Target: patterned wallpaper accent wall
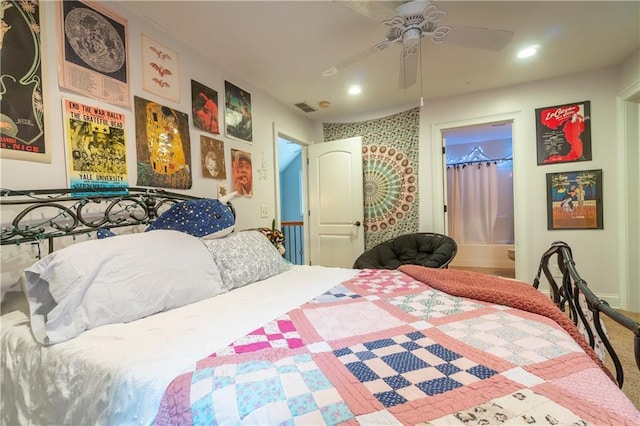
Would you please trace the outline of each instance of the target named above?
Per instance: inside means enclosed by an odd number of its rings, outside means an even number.
[[[419,107],[378,119],[349,123],[323,123],[324,142],[358,136],[362,136],[363,165],[365,250],[396,236],[408,233],[417,232],[419,227],[418,206],[418,183]]]

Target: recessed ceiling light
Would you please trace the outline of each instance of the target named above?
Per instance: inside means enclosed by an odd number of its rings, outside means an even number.
[[[517,54],[518,58],[525,58],[530,57],[536,54],[540,46],[538,45],[533,45],[523,49]]]
[[[350,87],[349,86],[348,93],[351,95],[356,95],[361,93],[361,87],[358,85],[354,85]]]

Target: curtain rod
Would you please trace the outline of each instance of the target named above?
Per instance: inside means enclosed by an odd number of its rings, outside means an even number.
[[[491,159],[466,161],[454,163],[449,163],[448,162],[447,167],[451,166],[466,165],[477,164],[486,163],[508,161],[513,161],[512,157],[507,157],[505,158]]]

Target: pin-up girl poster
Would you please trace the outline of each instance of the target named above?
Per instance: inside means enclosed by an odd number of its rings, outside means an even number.
[[[574,103],[536,109],[537,153],[538,165],[592,160],[591,147],[591,130],[590,101]]]

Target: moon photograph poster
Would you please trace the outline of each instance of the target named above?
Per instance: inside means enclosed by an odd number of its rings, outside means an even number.
[[[128,76],[127,21],[95,3],[82,1],[65,1],[59,3],[61,38],[59,59],[61,63],[59,77],[59,85],[63,88],[116,105],[130,107],[130,88]]]

